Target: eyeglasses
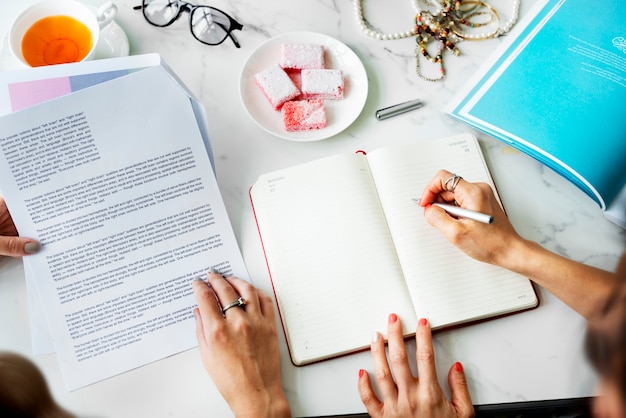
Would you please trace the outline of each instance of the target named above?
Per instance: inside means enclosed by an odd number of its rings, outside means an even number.
[[[143,15],[148,22],[153,25],[159,27],[164,27],[168,26],[178,19],[183,11],[189,12],[190,16],[189,22],[192,35],[199,41],[208,45],[219,45],[229,36],[237,48],[240,48],[240,44],[232,32],[234,30],[241,30],[244,26],[221,10],[208,6],[202,6],[194,5],[184,1],[178,0],[143,0],[142,5],[134,7],[134,10],[142,9]]]

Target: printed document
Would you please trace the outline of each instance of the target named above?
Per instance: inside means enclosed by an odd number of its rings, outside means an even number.
[[[25,258],[26,269],[40,296],[67,388],[73,390],[196,346],[191,280],[204,276],[209,268],[215,268],[224,274],[248,278],[219,190],[209,156],[208,144],[203,138],[206,128],[196,116],[193,100],[163,67],[154,67],[124,76],[3,117],[0,126],[0,187],[20,234],[38,239],[44,245],[39,254]]]

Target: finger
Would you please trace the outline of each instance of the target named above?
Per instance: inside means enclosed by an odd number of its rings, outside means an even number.
[[[416,354],[418,373],[418,377],[421,386],[424,382],[427,386],[438,385],[435,363],[434,352],[432,341],[432,334],[427,319],[423,318],[419,320],[416,333]]]
[[[222,312],[215,294],[212,288],[209,287],[207,283],[202,280],[198,279],[192,282],[192,287],[196,301],[198,304],[199,312],[201,316],[209,321],[222,319]]]
[[[227,280],[229,284],[233,287],[236,293],[241,296],[246,300],[245,310],[251,313],[260,313],[260,303],[257,289],[253,285],[246,281],[235,277],[229,277]]]
[[[258,290],[259,301],[260,305],[261,315],[267,318],[274,320],[275,318],[275,310],[273,301],[272,297],[261,290]]]
[[[446,202],[450,203],[455,202],[462,206],[463,201],[469,191],[475,189],[476,183],[471,183],[462,178],[459,179],[453,191],[449,190],[450,185],[446,184],[455,174],[445,170],[440,170],[425,188],[420,199],[419,205],[425,207],[430,203],[437,201],[440,202]]]
[[[388,328],[388,337],[389,359],[399,392],[405,392],[410,391],[414,379],[409,366],[402,330],[401,320],[395,314],[389,315]]]
[[[473,415],[473,406],[469,392],[463,367],[461,363],[457,361],[450,369],[448,375],[448,381],[451,391],[451,401],[458,413],[457,415],[461,417],[468,417]]]
[[[209,371],[211,364],[207,364],[207,358],[210,358],[209,351],[210,353],[210,344],[206,333],[205,335],[204,323],[199,308],[194,308],[194,315],[196,322],[196,336],[201,359],[205,367]]]
[[[213,289],[218,298],[221,308],[232,302],[238,299],[240,295],[237,292],[233,286],[218,272],[214,270],[212,270],[207,273],[208,283]]]
[[[375,375],[382,393],[384,399],[397,399],[397,387],[394,381],[387,359],[385,349],[385,344],[381,334],[378,331],[372,334],[371,350],[374,366]]]
[[[494,190],[489,184],[480,182],[470,184],[475,187],[472,189],[468,188],[470,187],[462,189],[463,193],[459,202],[463,207],[463,200],[467,199],[469,206],[469,202],[477,206],[472,208],[468,208],[480,211],[484,211],[488,210],[493,211],[495,217],[498,213],[498,212],[505,216],[501,205],[495,195]]]
[[[196,335],[199,345],[200,350],[203,351],[207,348],[207,341],[205,336],[203,323],[199,308],[194,308],[194,311],[193,311],[196,322]]]
[[[41,247],[37,241],[27,238],[16,236],[0,236],[0,255],[15,257],[20,257],[34,254],[38,252]]]
[[[437,198],[442,195],[446,201],[450,201],[454,200],[453,194],[446,189],[445,184],[446,180],[453,176],[454,174],[446,170],[439,170],[433,178],[427,185],[423,191],[420,200],[420,205],[425,206],[430,203],[441,200]]]
[[[450,215],[444,210],[437,206],[429,205],[424,210],[424,216],[427,222],[442,232],[449,239],[459,234],[461,226],[464,221],[459,219],[456,219]]]
[[[359,372],[358,386],[358,390],[360,397],[370,416],[374,417],[379,416],[381,411],[383,407],[383,403],[379,400],[372,388],[370,380],[369,375],[365,370],[361,369]]]

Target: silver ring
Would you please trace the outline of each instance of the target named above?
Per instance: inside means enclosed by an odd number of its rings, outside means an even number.
[[[444,182],[444,187],[447,191],[454,192],[455,189],[462,177],[455,174],[454,174]]]
[[[226,311],[234,307],[243,307],[246,303],[247,301],[241,296],[236,300],[231,302],[222,308],[222,314],[225,315]]]

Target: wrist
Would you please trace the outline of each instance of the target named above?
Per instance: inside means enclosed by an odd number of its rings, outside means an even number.
[[[497,259],[495,264],[499,266],[515,272],[522,275],[527,275],[530,261],[534,260],[533,255],[539,250],[543,249],[540,245],[532,241],[527,240],[519,236],[518,239],[511,240],[507,246],[505,251],[502,251]]]
[[[289,404],[285,394],[281,387],[280,392],[273,395],[268,393],[256,399],[249,398],[245,400],[241,399],[242,400],[236,408],[231,407],[234,413],[237,418],[257,418],[261,417],[270,418],[291,418],[291,413]],[[242,396],[246,396],[244,393]]]

